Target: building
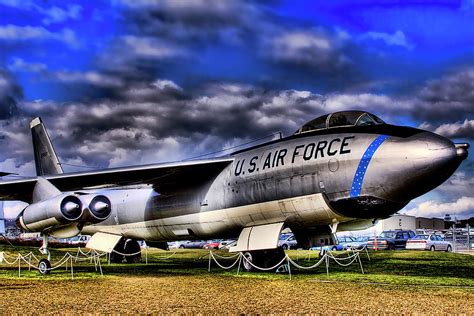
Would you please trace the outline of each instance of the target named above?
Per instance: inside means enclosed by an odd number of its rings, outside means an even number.
[[[379,232],[387,230],[404,229],[409,230],[414,230],[417,228],[417,224],[416,217],[412,216],[396,214],[386,219],[382,220],[381,220],[377,223],[376,228],[377,228],[377,232]]]
[[[440,231],[452,227],[452,223],[441,218],[431,218],[410,216],[410,215],[396,214],[386,219],[381,220],[373,227],[367,230],[370,235],[379,235],[382,231],[399,229],[416,231],[417,230],[431,230]],[[450,227],[446,227],[447,224]]]

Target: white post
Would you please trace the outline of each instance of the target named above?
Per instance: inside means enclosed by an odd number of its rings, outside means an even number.
[[[209,273],[211,270],[211,261],[212,251],[210,251],[209,254],[208,270]]]
[[[239,275],[240,271],[240,269],[242,261],[242,258],[243,256],[241,251],[239,254],[239,262],[237,271],[237,275]]]
[[[288,255],[286,255],[287,259],[287,263],[288,269],[289,277],[290,281],[292,278],[290,266],[290,261]]]
[[[71,278],[74,279],[73,267],[72,256],[70,256],[71,271]]]
[[[360,256],[360,253],[358,253],[356,254],[361,268],[362,274],[365,274],[363,268]]]

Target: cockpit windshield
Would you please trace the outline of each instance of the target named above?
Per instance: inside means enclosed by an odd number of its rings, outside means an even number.
[[[295,134],[298,134],[310,131],[330,128],[346,126],[363,126],[370,125],[385,124],[386,123],[376,116],[370,113],[362,111],[343,111],[324,115],[310,121],[303,125]]]

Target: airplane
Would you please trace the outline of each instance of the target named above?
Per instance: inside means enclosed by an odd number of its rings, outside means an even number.
[[[49,268],[48,236],[63,238],[84,234],[93,235],[86,247],[111,253],[113,260],[123,261],[123,254],[134,254],[139,248],[137,240],[146,240],[147,244],[166,249],[166,241],[226,238],[239,238],[230,252],[242,252],[254,265],[269,266],[283,257],[283,251],[277,247],[281,229],[290,228],[301,247],[306,248],[334,243],[336,232],[369,228],[381,219],[386,218],[403,208],[409,201],[430,191],[448,179],[468,155],[469,143],[455,144],[450,140],[434,133],[416,128],[387,124],[375,115],[364,111],[342,111],[324,115],[307,122],[292,135],[240,150],[217,158],[126,167],[65,174],[42,120],[37,116],[30,123],[37,177],[0,181],[0,200],[20,200],[29,203],[17,216],[17,225],[26,231],[43,233],[42,253],[48,256],[40,262],[40,271],[47,273]],[[139,260],[138,254],[126,258],[131,262]],[[253,270],[250,264],[244,264],[244,269]]]

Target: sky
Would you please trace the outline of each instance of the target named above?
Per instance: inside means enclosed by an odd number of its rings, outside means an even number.
[[[360,109],[374,113],[389,123],[417,127],[433,131],[457,142],[472,142],[474,135],[474,1],[371,1],[367,0],[335,1],[304,1],[162,0],[58,1],[0,0],[0,170],[27,175],[35,175],[32,148],[28,123],[31,118],[41,115],[66,171],[84,171],[84,167],[101,168],[180,160],[219,150],[281,131],[288,136],[305,122],[319,115],[341,110]],[[474,157],[472,153],[449,180],[433,191],[409,203],[401,213],[420,216],[443,216],[448,213],[458,218],[474,216]],[[6,203],[6,213],[15,213],[19,204]]]

